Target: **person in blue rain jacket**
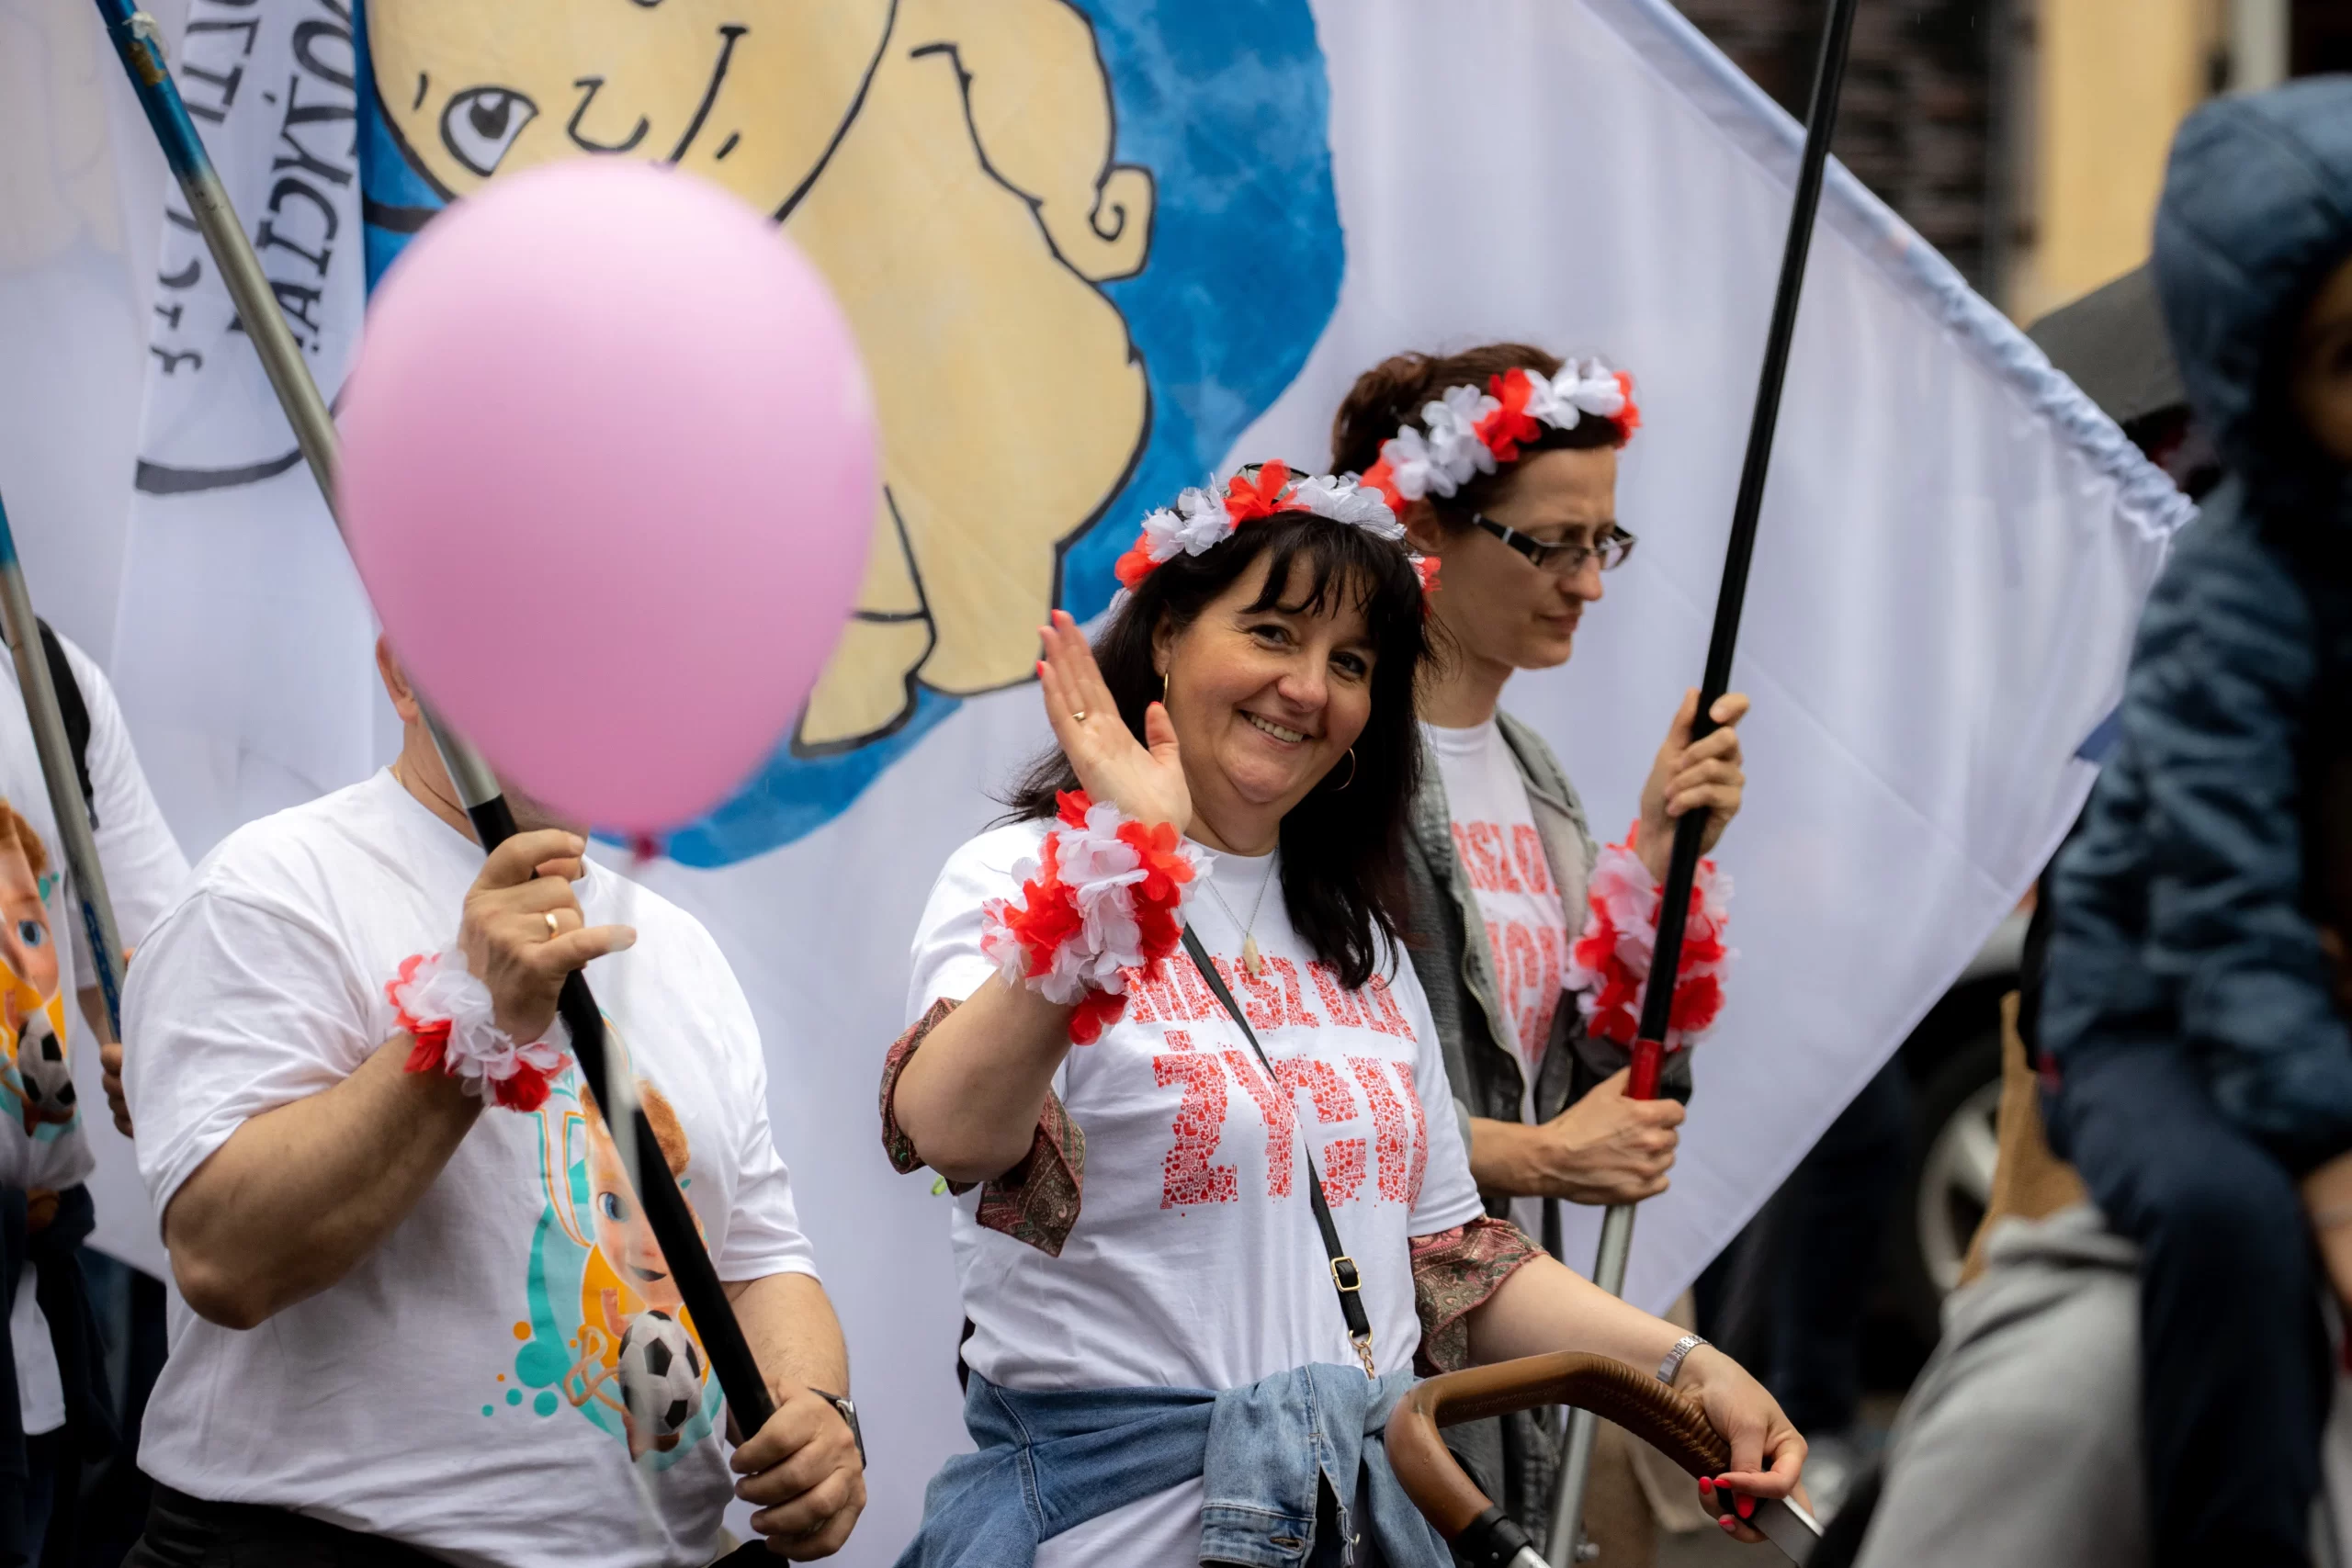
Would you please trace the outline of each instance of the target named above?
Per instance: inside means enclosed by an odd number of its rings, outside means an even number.
[[[2053,1145],[2075,1164],[2110,1227],[2141,1247],[2143,1416],[2155,1562],[2304,1564],[2330,1372],[2318,1306],[2322,1278],[2352,1300],[2352,1032],[2339,1006],[2331,926],[2340,923],[2325,807],[2346,748],[2344,682],[2352,661],[2352,78],[2338,75],[2214,102],[2189,118],[2177,136],[2156,221],[2153,265],[2169,331],[2196,416],[2215,439],[2231,476],[2181,536],[2143,614],[2121,711],[2121,740],[2053,877],[2054,921],[2040,1029],[2056,1077],[2050,1109]]]

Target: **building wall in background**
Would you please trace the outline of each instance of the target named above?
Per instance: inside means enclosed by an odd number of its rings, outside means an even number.
[[[2352,69],[2352,0],[1867,0],[1859,15],[1835,151],[1843,162],[2014,318],[2028,322],[2144,261],[2169,141],[2182,117],[2216,91],[2262,88],[2290,76]],[[1826,0],[1676,0],[1691,20],[1792,114],[1804,115]]]
[[[2040,0],[2034,39],[2031,231],[2005,306],[2015,318],[2027,321],[2088,291],[2144,261],[2170,140],[2181,118],[2213,91],[2228,15],[2211,0]]]
[[[2002,257],[1992,240],[2008,225],[1996,47],[2003,18],[2026,0],[1867,0],[1858,14],[1834,151],[1851,171],[1951,259],[1979,289],[1997,297]],[[1791,113],[1804,117],[1826,0],[1675,0],[1685,15]]]
[[[2290,33],[2290,69],[2294,75],[2352,72],[2352,7],[2338,0],[2294,0]],[[2280,0],[2267,0],[2270,5],[2278,5]]]

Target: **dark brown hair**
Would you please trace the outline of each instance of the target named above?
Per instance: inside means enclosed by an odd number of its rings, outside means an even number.
[[[1331,439],[1334,471],[1364,473],[1378,460],[1382,445],[1406,424],[1422,426],[1421,409],[1453,386],[1473,385],[1485,389],[1489,379],[1517,367],[1555,377],[1565,362],[1533,344],[1506,342],[1485,344],[1443,356],[1408,352],[1389,357],[1359,377],[1335,415]],[[1450,534],[1468,528],[1470,515],[1497,504],[1509,494],[1519,468],[1510,463],[1492,474],[1476,473],[1450,498],[1428,497],[1440,525]],[[1569,430],[1544,425],[1536,438],[1521,444],[1522,455],[1541,451],[1622,446],[1629,434],[1617,420],[1589,414]]]
[[[1150,571],[1115,609],[1093,646],[1099,668],[1130,731],[1141,738],[1146,709],[1161,694],[1162,679],[1155,669],[1153,637],[1164,621],[1181,633],[1262,557],[1269,560],[1265,589],[1246,610],[1317,613],[1349,601],[1363,611],[1374,649],[1370,716],[1353,748],[1356,761],[1336,789],[1329,774],[1283,817],[1280,829],[1283,900],[1294,927],[1317,957],[1334,966],[1348,989],[1362,987],[1396,949],[1405,907],[1404,843],[1421,758],[1413,705],[1416,672],[1427,646],[1420,581],[1402,545],[1306,513],[1287,513],[1240,525],[1232,536],[1197,556],[1180,553]],[[1056,748],[1038,757],[1005,798],[1013,821],[1053,817],[1057,793],[1079,787],[1073,769]],[[1295,563],[1309,569],[1303,600],[1282,604]]]

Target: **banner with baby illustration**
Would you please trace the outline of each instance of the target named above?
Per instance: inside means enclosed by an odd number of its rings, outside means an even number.
[[[1246,459],[1323,466],[1332,412],[1356,374],[1393,352],[1514,337],[1631,367],[1643,410],[1617,501],[1642,549],[1589,610],[1568,668],[1515,680],[1506,701],[1560,752],[1602,838],[1621,838],[1668,716],[1700,670],[1796,161],[1797,129],[1661,0],[869,0],[560,6],[537,0],[187,0],[184,19],[157,9],[198,121],[324,389],[335,393],[370,283],[437,211],[520,168],[588,156],[667,161],[715,181],[776,221],[828,275],[859,336],[885,434],[884,483],[856,614],[794,732],[732,800],[672,837],[650,879],[710,925],[752,998],[771,1062],[774,1122],[851,1350],[874,1463],[871,1509],[845,1560],[888,1562],[912,1529],[924,1478],[962,1445],[945,1201],[884,1158],[874,1100],[884,1051],[904,1023],[909,942],[934,873],[1047,736],[1031,671],[1046,612],[1097,615],[1142,513]],[[2186,506],[2068,382],[1886,209],[1833,166],[1792,361],[1734,685],[1751,694],[1746,807],[1716,857],[1736,881],[1727,1008],[1702,1055],[1673,1190],[1643,1208],[1628,1293],[1659,1308],[1687,1285],[1894,1048],[2032,880],[2088,785],[2076,749],[2115,702],[2135,611]],[[110,253],[85,215],[52,246],[0,255],[0,321],[70,299],[137,376],[69,374],[62,352],[0,367],[0,461],[37,594],[64,585],[57,620],[107,658],[157,794],[192,854],[249,818],[352,781],[390,753],[364,602],[268,391],[149,146],[39,0],[0,0],[0,74],[104,130],[79,141],[0,138],[44,214],[99,212],[98,177],[134,232]],[[662,1307],[599,1274],[631,1243],[595,1206],[599,1152],[550,1102],[546,1280],[517,1311],[518,1366],[552,1376],[492,1413],[577,1410],[646,1452],[709,1415],[707,1378],[678,1383],[677,1424],[630,1422],[621,1370],[692,1339],[634,1326]],[[101,1214],[107,1244],[161,1267],[151,1216]],[[1593,1225],[1577,1220],[1566,1256],[1589,1268]],[[17,486],[75,501],[24,513]],[[555,626],[548,658],[596,627]]]
[[[1170,10],[1129,3],[1082,9],[1058,0],[858,0],[770,17],[739,0],[527,15],[440,0],[375,0],[367,41],[375,94],[360,136],[372,279],[434,211],[495,177],[560,158],[616,153],[661,160],[707,176],[774,217],[831,279],[857,332],[884,429],[886,473],[866,577],[853,620],[786,747],[744,795],[665,847],[685,865],[731,864],[817,830],[967,699],[1030,682],[1038,626],[1056,605],[1089,617],[1108,601],[1111,566],[1142,512],[1204,475],[1303,365],[1338,292],[1341,261],[1313,23],[1303,6],[1255,0]]]

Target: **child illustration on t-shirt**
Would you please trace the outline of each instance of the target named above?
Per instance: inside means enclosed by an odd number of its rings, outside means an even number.
[[[666,1260],[639,1202],[619,1151],[590,1088],[580,1089],[588,1141],[587,1164],[594,1257],[583,1277],[579,1354],[563,1381],[565,1396],[576,1408],[594,1400],[621,1418],[632,1461],[650,1450],[665,1453],[679,1446],[682,1432],[703,1404],[707,1363]],[[653,1085],[639,1077],[635,1089],[673,1177],[684,1180],[691,1155],[684,1129],[670,1102]]]
[[[0,1106],[36,1141],[54,1141],[78,1123],[78,1108],[68,1063],[59,964],[44,896],[51,885],[48,852],[28,821],[10,805],[0,800],[0,1053],[5,1053],[5,1070],[0,1070]]]

